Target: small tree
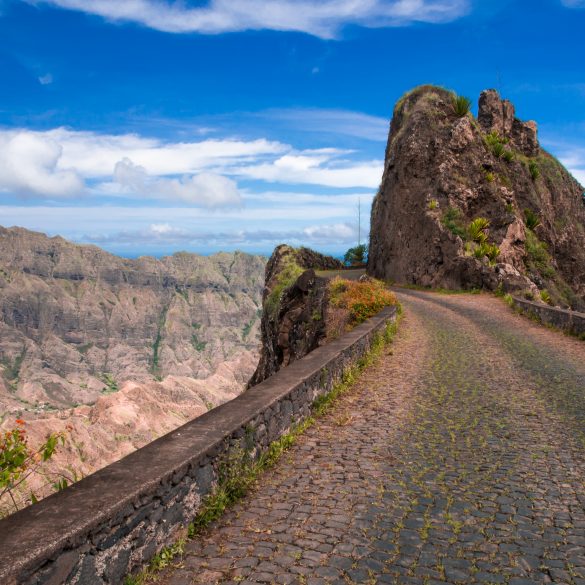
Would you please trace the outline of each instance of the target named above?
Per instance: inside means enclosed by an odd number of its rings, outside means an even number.
[[[344,256],[344,261],[345,265],[349,266],[353,266],[365,264],[367,261],[367,248],[365,244],[361,244],[352,248],[348,249]]]
[[[60,474],[48,474],[44,469],[44,464],[51,459],[59,443],[65,444],[66,433],[65,431],[49,434],[44,442],[35,448],[29,446],[24,420],[16,419],[16,426],[0,435],[0,504],[4,499],[5,495],[9,497],[14,511],[18,510],[29,502],[34,503],[38,500],[32,491],[28,498],[21,493],[27,479],[32,476],[39,475],[46,479],[54,490],[64,489],[73,480]]]

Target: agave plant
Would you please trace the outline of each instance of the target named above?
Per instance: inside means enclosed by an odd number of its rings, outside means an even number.
[[[488,237],[489,232],[488,230],[490,223],[487,219],[482,217],[478,217],[469,224],[468,231],[469,238],[473,241],[482,244],[486,242]]]
[[[459,117],[463,117],[469,113],[471,106],[471,100],[464,96],[460,96],[454,93],[452,95],[452,106],[455,114]]]
[[[536,181],[540,176],[540,170],[538,164],[534,161],[530,161],[528,167],[529,168],[529,172],[533,181]]]
[[[487,244],[487,250],[485,255],[487,256],[489,261],[490,265],[494,265],[496,262],[501,252],[499,247],[495,244]]]
[[[533,231],[539,226],[541,225],[541,221],[537,214],[527,207],[524,212],[525,214],[525,224],[527,228]]]

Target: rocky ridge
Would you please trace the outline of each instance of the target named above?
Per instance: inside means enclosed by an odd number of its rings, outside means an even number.
[[[266,266],[261,328],[262,342],[260,360],[257,368],[248,385],[253,386],[263,381],[280,369],[299,359],[324,343],[327,333],[327,279],[318,277],[314,270],[334,270],[343,268],[343,264],[338,260],[306,248],[295,249],[287,245],[280,245],[275,249]]]
[[[242,392],[258,362],[261,303],[265,258],[239,253],[221,253],[206,257],[181,252],[161,260],[145,256],[136,260],[121,259],[93,246],[81,246],[20,228],[0,229],[0,422],[11,427],[16,417],[24,418],[33,441],[49,432],[72,426],[69,452],[57,464],[74,465],[79,473],[87,474]]]
[[[378,278],[425,286],[453,288],[483,288],[521,293],[564,306],[583,309],[585,305],[585,220],[584,189],[555,158],[539,146],[536,122],[523,122],[516,118],[513,104],[501,98],[494,89],[481,93],[477,120],[471,113],[457,113],[452,92],[433,86],[422,86],[405,95],[395,106],[386,153],[382,183],[372,207],[368,273]],[[487,218],[490,227],[484,231],[495,251],[490,260],[469,237],[469,225],[476,218]]]

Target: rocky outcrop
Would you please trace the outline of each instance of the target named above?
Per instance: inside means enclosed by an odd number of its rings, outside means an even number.
[[[240,253],[205,256],[183,253],[160,259],[145,257],[134,260],[119,258],[93,246],[82,246],[18,228],[0,228],[0,419],[10,426],[18,416],[25,419],[32,439],[71,425],[73,442],[79,445],[84,459],[74,449],[63,463],[72,464],[84,475],[146,443],[241,392],[258,364],[261,303],[265,258]]]
[[[490,290],[521,291],[536,297],[545,289],[557,304],[582,308],[585,302],[585,207],[583,203],[583,189],[558,161],[539,146],[536,123],[517,120],[513,105],[490,89],[480,95],[478,117],[457,114],[452,93],[434,86],[422,86],[405,95],[396,105],[391,125],[381,186],[373,204],[368,267],[368,272],[375,277],[425,286],[455,288],[485,288]],[[494,246],[489,259],[469,234],[470,221],[480,217],[489,220],[487,245]]]
[[[248,385],[253,386],[261,382],[283,367],[299,359],[316,348],[325,341],[326,333],[327,280],[316,275],[315,270],[341,269],[343,265],[340,261],[305,248],[294,249],[286,245],[280,245],[274,251],[266,266],[265,284],[263,295],[263,310],[261,326],[262,341],[260,362]]]

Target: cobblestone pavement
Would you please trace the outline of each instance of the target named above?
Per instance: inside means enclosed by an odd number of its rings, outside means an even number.
[[[162,574],[161,583],[168,585],[199,583],[396,583],[428,585],[470,583],[525,585],[536,583],[585,584],[585,344],[514,315],[502,301],[486,295],[440,295],[407,291],[399,293],[406,309],[397,339],[378,363],[364,372],[351,392],[286,454],[277,466],[263,475],[257,490],[232,509],[202,537],[190,543],[180,566]]]

